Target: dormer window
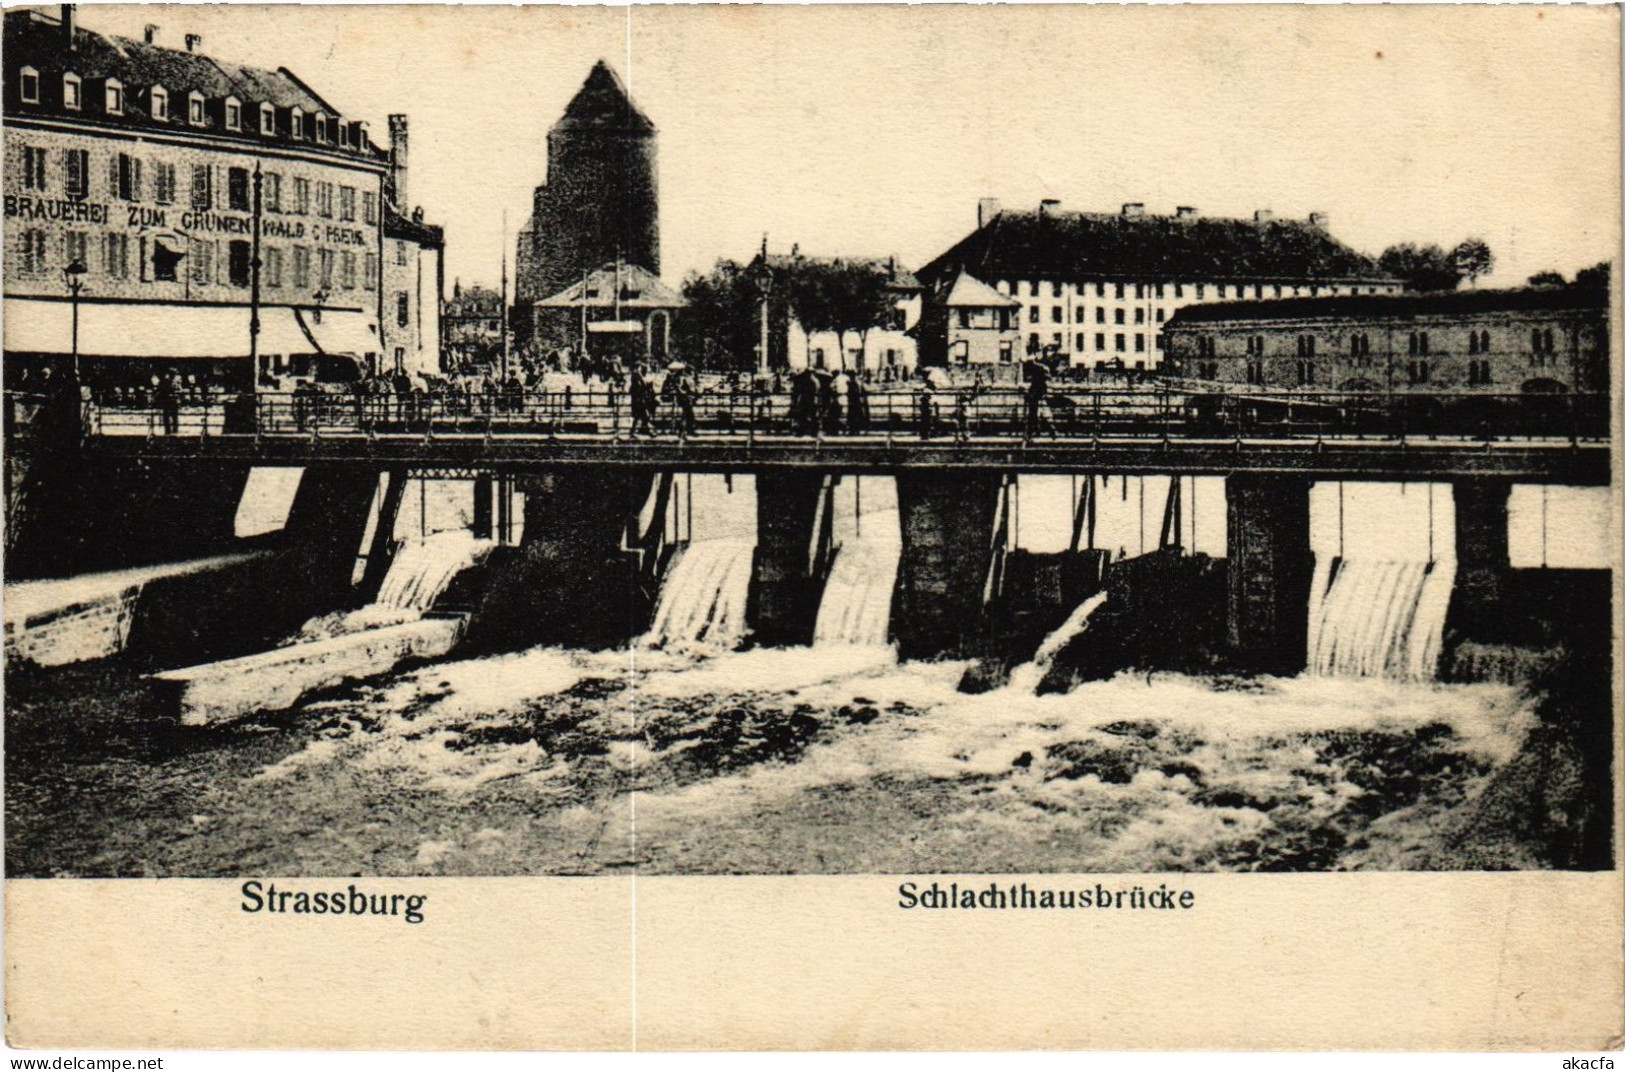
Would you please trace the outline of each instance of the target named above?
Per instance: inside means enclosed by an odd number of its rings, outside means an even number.
[[[34,104],[40,103],[40,83],[39,72],[34,68],[26,66],[21,68],[20,75],[20,98],[23,103]]]
[[[314,132],[314,140],[319,144],[326,144],[328,140],[328,118],[325,113],[317,112],[313,118]]]
[[[204,125],[206,118],[204,96],[199,92],[193,91],[188,98],[188,122],[193,125],[198,126]]]
[[[275,107],[269,103],[263,103],[260,107],[260,133],[265,136],[275,136]]]
[[[105,81],[104,94],[104,105],[106,113],[110,115],[124,115],[124,88],[122,82],[116,79],[110,78]]]
[[[151,119],[158,121],[164,121],[168,119],[168,92],[163,86],[153,86],[149,91],[149,108]]]
[[[64,107],[74,110],[79,110],[82,105],[82,90],[80,76],[69,71],[63,75],[63,101]]]
[[[288,132],[291,139],[296,140],[302,140],[304,135],[304,116],[302,110],[296,106],[290,109],[290,115]]]
[[[242,109],[241,104],[236,97],[226,97],[223,106],[224,124],[226,129],[232,131],[241,131]]]

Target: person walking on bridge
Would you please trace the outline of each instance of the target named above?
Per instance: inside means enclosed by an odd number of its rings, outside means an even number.
[[[867,430],[869,423],[869,411],[866,387],[860,378],[848,376],[846,399],[848,415],[847,421],[848,431],[853,434],[858,434]]]
[[[641,433],[653,435],[652,418],[655,402],[654,390],[648,379],[646,367],[640,363],[632,371],[629,391],[632,420],[631,434],[635,437]]]
[[[1047,411],[1047,399],[1050,374],[1047,366],[1040,359],[1027,362],[1028,382],[1025,395],[1026,408],[1025,427],[1025,438],[1033,438],[1041,429],[1047,429],[1052,439],[1056,437],[1056,431]]]
[[[178,424],[180,400],[177,379],[174,371],[168,371],[159,381],[156,392],[157,401],[162,420],[163,435],[178,435]]]
[[[793,433],[800,435],[812,435],[817,426],[817,401],[818,387],[815,374],[810,368],[803,368],[792,377],[790,407]]]

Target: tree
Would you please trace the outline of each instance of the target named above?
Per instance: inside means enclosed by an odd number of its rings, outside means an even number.
[[[690,273],[681,286],[686,305],[674,319],[673,338],[675,351],[697,367],[721,370],[752,368],[750,357],[759,343],[759,324],[760,294],[747,268],[729,260],[719,260],[708,274]]]
[[[1460,276],[1450,255],[1437,245],[1419,246],[1413,243],[1402,243],[1385,249],[1379,258],[1379,267],[1388,274],[1404,281],[1408,289],[1423,291],[1454,290],[1459,283]]]
[[[797,262],[791,270],[789,294],[794,315],[809,334],[826,331],[835,333],[839,341],[849,330],[859,333],[860,345],[866,346],[868,331],[887,323],[895,303],[888,287],[889,276],[881,266],[865,262],[803,260]]]
[[[1573,285],[1578,288],[1593,289],[1606,291],[1610,288],[1611,280],[1611,262],[1604,261],[1577,272]]]
[[[1567,281],[1562,274],[1553,270],[1544,270],[1529,277],[1528,285],[1533,287],[1552,286],[1562,287],[1567,285]]]
[[[1470,285],[1475,284],[1478,278],[1491,274],[1494,268],[1494,256],[1486,242],[1480,238],[1467,238],[1457,245],[1450,255],[1450,262],[1458,276],[1466,278]]]

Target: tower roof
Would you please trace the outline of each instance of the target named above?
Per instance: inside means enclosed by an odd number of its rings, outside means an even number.
[[[587,130],[606,131],[624,133],[653,134],[657,128],[634,104],[623,82],[605,60],[600,59],[593,67],[582,86],[553,127],[553,132]]]

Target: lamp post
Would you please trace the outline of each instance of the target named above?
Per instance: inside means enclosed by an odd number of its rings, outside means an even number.
[[[764,249],[760,268],[756,275],[755,284],[760,300],[760,326],[758,364],[759,371],[766,373],[769,368],[769,297],[772,287],[772,273],[766,262],[765,243],[764,239]]]
[[[71,308],[71,355],[74,386],[78,387],[80,383],[79,336],[79,297],[84,285],[83,280],[88,270],[83,262],[76,260],[62,269],[65,283],[70,294]]]

